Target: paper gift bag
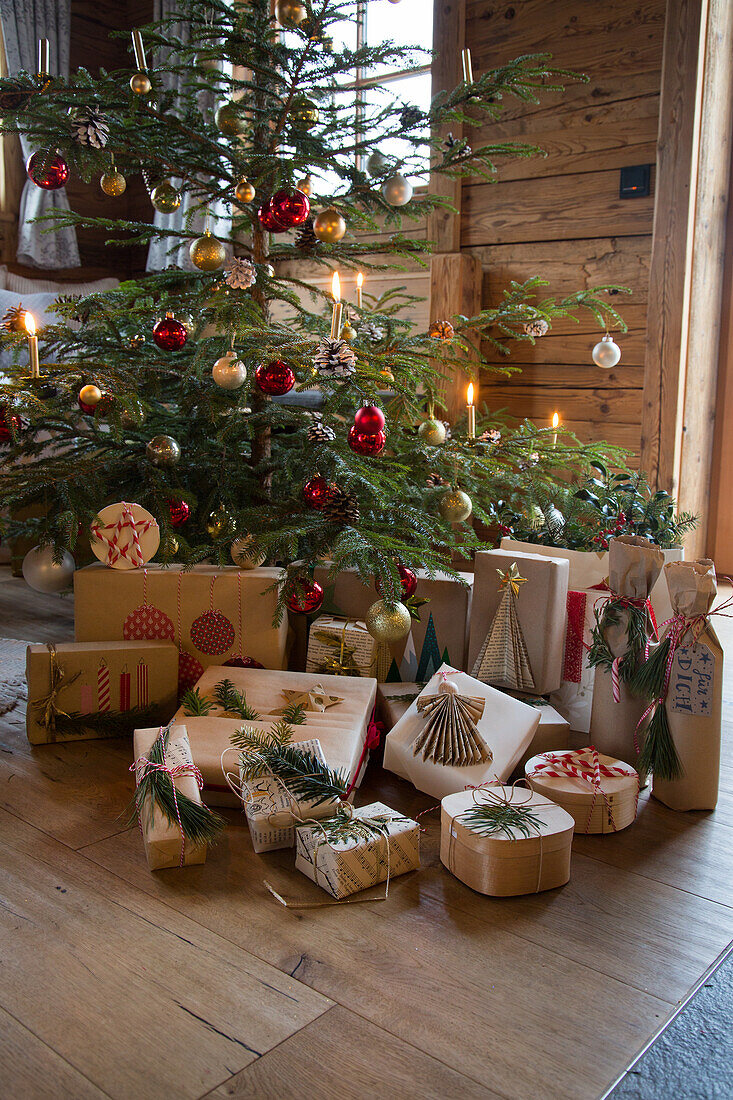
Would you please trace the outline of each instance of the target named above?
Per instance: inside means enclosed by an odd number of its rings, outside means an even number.
[[[305,824],[296,826],[296,868],[338,900],[396,877],[419,867],[419,827],[416,822],[399,814],[382,803],[376,802],[341,815],[339,819],[326,819],[319,824]],[[347,822],[352,818],[368,827],[349,831]]]
[[[311,623],[308,640],[306,672],[347,676],[375,677],[377,668],[377,642],[368,631],[364,621],[345,619],[330,615],[321,615]]]
[[[506,694],[446,665],[439,670],[385,738],[384,767],[408,780],[418,789],[437,798],[494,780],[505,781],[531,742],[539,723],[539,712]],[[425,700],[435,698],[447,678],[457,694],[468,702],[475,701],[474,724],[476,732],[488,751],[488,760],[469,765],[435,763],[431,758],[424,759],[424,750],[420,747],[430,715],[424,711]]]
[[[541,694],[553,691],[561,687],[569,568],[567,561],[543,556],[500,549],[478,552],[475,557],[475,574],[470,629],[468,669],[471,674],[491,685],[522,690],[522,683],[510,681],[501,670],[496,676],[484,674],[480,660],[483,655],[487,670],[492,648],[495,652],[503,646],[498,618],[502,608],[511,601],[526,648],[531,678],[524,689]],[[512,583],[502,584],[502,575],[507,576],[515,563],[518,574],[516,597],[512,597]]]
[[[472,889],[490,896],[513,896],[552,889],[568,883],[570,876],[571,848],[575,822],[572,816],[560,807],[537,793],[521,788],[496,785],[482,789],[458,792],[442,799],[440,861],[453,874]]]
[[[644,647],[656,642],[656,629],[647,606],[649,594],[664,564],[662,552],[647,540],[634,536],[622,536],[611,540],[609,552],[609,593],[600,595],[596,602],[596,627],[588,658],[595,666],[595,670],[589,739],[600,752],[637,767],[638,728],[646,707],[645,702],[631,692],[629,683],[637,667],[644,659]],[[638,638],[637,648],[630,652],[629,623],[637,623],[638,631],[632,631],[632,638]]]
[[[717,591],[715,569],[711,560],[668,564],[664,571],[670,594],[674,618],[667,631],[667,636],[678,639],[671,662],[667,692],[664,703],[671,736],[681,767],[681,777],[671,781],[654,774],[652,793],[655,797],[674,810],[713,810],[718,798],[723,686],[723,650],[708,615]]]
[[[27,648],[26,665],[28,696],[26,727],[29,743],[37,744],[55,741],[79,740],[132,734],[137,725],[169,722],[177,703],[178,651],[171,642],[115,642],[33,644]]]
[[[274,626],[278,591],[272,587],[282,575],[280,569],[265,567],[242,571],[204,565],[185,571],[179,566],[163,567],[155,565],[128,571],[111,570],[100,563],[75,571],[74,579],[75,601],[75,634],[77,641],[158,639],[173,641],[180,649],[180,689],[185,690],[193,685],[203,669],[212,664],[236,663],[280,669],[286,665],[287,622]]]
[[[589,834],[616,832],[628,827],[635,819],[638,805],[639,777],[634,768],[622,761],[600,754],[592,746],[584,749],[545,753],[532,758],[525,764],[525,774],[529,785],[536,792],[559,805],[571,815],[575,822],[575,832]]]

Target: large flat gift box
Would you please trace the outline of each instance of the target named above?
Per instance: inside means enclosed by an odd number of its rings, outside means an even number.
[[[174,642],[181,650],[180,683],[184,690],[195,682],[202,670],[212,664],[220,665],[231,659],[255,662],[268,668],[281,669],[287,664],[287,621],[273,626],[277,602],[277,590],[272,587],[282,575],[280,569],[267,567],[241,571],[234,567],[220,568],[204,565],[185,571],[179,566],[164,567],[152,564],[140,569],[115,570],[99,562],[76,571],[74,578],[75,604],[75,636],[77,641],[158,639]]]
[[[501,677],[489,678],[473,669],[492,628],[506,588],[501,586],[499,573],[506,574],[515,562],[521,579],[515,601],[517,619],[525,641],[533,683],[527,688],[541,694],[559,689],[562,678],[569,567],[567,561],[534,554],[499,549],[478,552],[475,557],[475,574],[467,668],[470,673],[499,687],[517,687]],[[501,645],[501,635],[493,639],[496,646]]]
[[[538,727],[540,718],[538,711],[506,694],[446,665],[439,670],[385,738],[384,767],[406,779],[418,789],[437,798],[497,779],[503,782],[508,778],[530,744]],[[429,716],[420,710],[421,700],[437,696],[446,679],[473,710],[475,726],[488,751],[489,759],[468,766],[438,763],[431,759],[423,759],[423,753],[415,744],[424,734]]]
[[[154,870],[200,864],[206,861],[207,843],[184,840],[178,823],[170,821],[154,800],[146,800],[140,818],[140,827],[149,869]],[[193,762],[185,725],[177,725],[170,728],[166,753],[166,761],[169,767],[192,766]],[[135,762],[147,756],[162,731],[158,728],[138,729],[134,731],[134,750]],[[198,803],[202,801],[196,779],[192,771],[174,776],[173,783],[177,792]]]
[[[30,645],[27,649],[26,668],[28,695],[26,726],[28,740],[33,744],[131,734],[138,722],[166,724],[177,706],[178,650],[172,643],[143,641],[131,642],[105,641]]]

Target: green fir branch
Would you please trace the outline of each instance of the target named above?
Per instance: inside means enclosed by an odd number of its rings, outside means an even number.
[[[237,690],[231,680],[225,679],[216,684],[212,692],[214,700],[220,707],[228,713],[236,715],[247,721],[258,721],[261,715],[248,704],[244,693]]]
[[[511,840],[515,839],[514,830],[518,831],[525,839],[542,832],[543,821],[530,807],[510,804],[476,804],[469,807],[455,818],[469,829],[484,837],[501,834]]]

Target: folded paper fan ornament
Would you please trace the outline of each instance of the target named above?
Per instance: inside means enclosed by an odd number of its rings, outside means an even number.
[[[485,700],[480,698],[460,695],[455,684],[446,680],[438,686],[438,694],[418,697],[417,709],[427,720],[424,727],[416,737],[412,745],[414,755],[422,754],[422,759],[439,764],[460,767],[492,762],[493,755],[475,724],[484,712]]]
[[[485,683],[497,684],[519,691],[535,691],[535,683],[531,668],[526,644],[516,611],[516,601],[519,596],[521,586],[527,579],[520,576],[518,567],[515,561],[505,573],[498,569],[499,586],[504,590],[490,629],[477,657],[471,675]]]

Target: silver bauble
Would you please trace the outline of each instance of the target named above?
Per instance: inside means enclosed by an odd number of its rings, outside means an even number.
[[[427,444],[433,446],[439,446],[446,442],[447,435],[447,431],[443,422],[433,418],[429,418],[421,423],[418,428],[418,434],[422,441]]]
[[[595,345],[592,351],[592,358],[594,363],[599,367],[605,369],[610,369],[616,366],[620,360],[621,356],[621,350],[610,335],[607,334]]]
[[[227,390],[239,389],[246,381],[247,373],[246,367],[237,356],[236,352],[231,350],[216,361],[212,369],[212,376],[215,383],[220,387]]]
[[[180,445],[174,438],[167,435],[157,435],[150,440],[146,447],[146,455],[153,465],[160,467],[171,467],[177,464],[180,459],[181,453]]]
[[[367,161],[367,172],[372,177],[377,177],[383,175],[389,166],[389,160],[379,150],[375,150],[369,157]]]
[[[47,593],[56,593],[66,590],[72,585],[75,566],[74,558],[68,551],[64,551],[61,563],[53,562],[53,547],[49,546],[32,548],[24,557],[22,565],[23,576],[29,586],[38,592]]]
[[[390,205],[399,207],[407,204],[411,200],[413,193],[413,188],[409,181],[399,172],[394,175],[389,177],[383,184],[381,189],[383,197]]]
[[[232,542],[231,549],[231,556],[235,565],[242,569],[247,570],[257,568],[263,564],[266,556],[254,546],[255,541],[252,535],[247,535],[238,537]]]

